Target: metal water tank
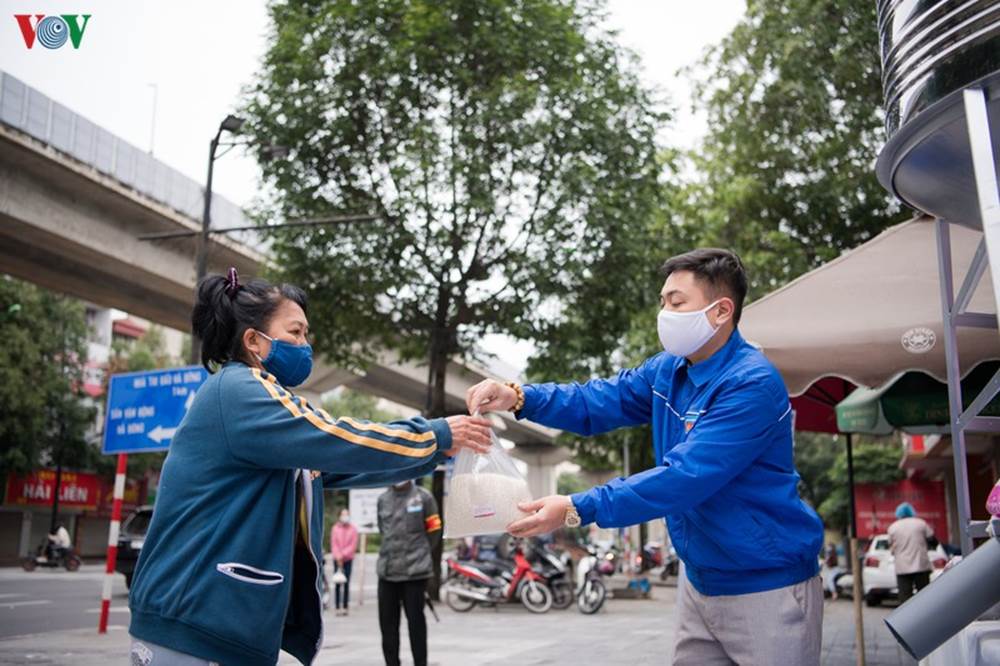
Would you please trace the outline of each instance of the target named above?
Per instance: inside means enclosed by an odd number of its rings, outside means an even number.
[[[994,137],[1000,136],[1000,3],[995,0],[881,0],[877,3],[888,141],[877,161],[877,176],[883,185],[912,207],[949,221],[980,228],[980,221],[962,93],[969,86],[983,87],[987,95],[991,130]]]

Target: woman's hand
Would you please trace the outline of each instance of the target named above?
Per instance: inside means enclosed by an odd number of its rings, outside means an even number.
[[[491,444],[492,424],[488,419],[476,416],[453,416],[446,419],[450,428],[452,436],[452,448],[444,452],[448,455],[454,455],[462,448],[469,449],[476,453],[484,454],[488,452]]]
[[[518,400],[518,393],[512,388],[494,380],[487,379],[468,389],[466,397],[467,407],[470,413],[485,413],[495,411],[508,411],[512,409]]]

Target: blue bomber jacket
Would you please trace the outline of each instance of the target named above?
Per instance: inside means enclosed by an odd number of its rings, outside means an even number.
[[[673,545],[684,562],[689,581],[701,594],[713,596],[755,593],[798,583],[816,575],[823,534],[821,518],[797,495],[799,476],[793,464],[792,412],[785,386],[776,368],[735,330],[726,345],[705,361],[692,365],[685,359],[661,353],[611,379],[591,381],[585,384],[540,384],[524,386],[525,403],[518,417],[588,436],[626,426],[651,424],[656,467],[571,497],[584,523],[595,522],[602,527],[622,527],[665,516]]]
[[[317,654],[323,633],[319,580],[322,559],[323,487],[379,486],[425,475],[444,459],[443,451],[451,447],[451,432],[445,420],[415,418],[382,425],[349,418],[336,419],[285,389],[268,373],[231,361],[203,384],[173,439],[162,472],[154,512],[130,591],[132,636],[220,664],[273,666],[282,648],[307,665]]]

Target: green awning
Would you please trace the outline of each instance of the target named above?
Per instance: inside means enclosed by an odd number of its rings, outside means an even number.
[[[888,435],[897,429],[918,434],[949,433],[949,410],[947,385],[920,371],[908,371],[898,375],[876,389],[859,388],[836,406],[837,425],[840,432],[879,435]],[[967,408],[1000,367],[999,362],[989,361],[978,365],[962,380],[963,408]],[[981,414],[985,416],[1000,416],[1000,395],[988,404]]]

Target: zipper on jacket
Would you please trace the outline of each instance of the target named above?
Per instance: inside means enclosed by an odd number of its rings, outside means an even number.
[[[277,572],[263,570],[237,562],[228,562],[216,564],[217,571],[233,578],[247,582],[260,585],[276,585],[284,582],[284,575]]]
[[[314,565],[314,576],[312,588],[316,601],[316,605],[320,622],[320,635],[317,642],[316,649],[318,653],[323,636],[323,618],[322,599],[318,589],[319,577],[322,573],[313,550],[311,539],[311,524],[314,502],[310,502],[307,507],[307,519],[305,522],[306,534],[304,534],[305,544]],[[310,492],[312,491],[312,480],[304,470],[301,472],[303,484],[305,490],[305,484],[309,484]],[[306,502],[305,492],[303,489],[303,502]]]
[[[310,535],[311,525],[312,507],[308,506],[306,525],[306,532],[303,536],[306,548],[314,565],[315,573],[312,586],[313,593],[316,600],[317,617],[320,623],[320,634],[314,647],[317,654],[320,648],[323,637],[324,627],[322,608],[322,600],[317,588],[318,578],[320,571],[312,547]],[[311,483],[311,479],[307,480],[305,470],[298,470],[293,478],[293,482],[296,500],[293,512],[293,527],[289,561],[293,568],[292,583],[289,587],[289,592],[286,604],[286,618],[291,607],[291,603],[294,590],[294,573],[295,551],[298,534],[299,517],[297,513],[300,476],[302,483]],[[303,505],[307,504],[303,485],[302,498]]]

